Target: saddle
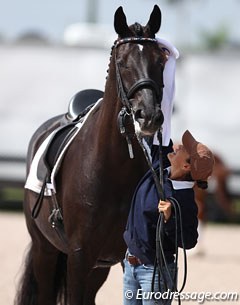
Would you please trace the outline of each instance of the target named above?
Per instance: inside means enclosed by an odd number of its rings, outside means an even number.
[[[47,184],[51,184],[51,175],[55,166],[59,166],[59,160],[66,150],[71,140],[77,133],[79,129],[78,124],[84,121],[84,117],[91,109],[95,105],[98,100],[102,98],[104,93],[102,91],[94,89],[88,89],[79,92],[73,96],[69,103],[68,112],[62,117],[60,127],[56,127],[56,128],[49,136],[50,138],[39,160],[37,168],[37,176],[38,180],[42,182],[41,190],[39,194],[33,209],[32,214],[32,218],[36,218],[39,213]],[[59,209],[54,207],[53,212],[50,216],[50,222],[55,226],[57,218],[61,218],[59,215]],[[53,197],[54,193],[51,191],[51,196]],[[55,207],[58,206],[56,201]]]
[[[89,107],[93,106],[99,99],[103,97],[104,92],[100,90],[94,89],[86,89],[88,90],[83,90],[79,92],[73,96],[69,103],[68,110],[66,117],[71,121],[78,121],[80,116],[81,117],[83,116],[89,111]]]
[[[93,89],[86,89],[88,90],[83,90],[75,94],[71,99],[69,103],[68,110],[65,116],[67,119],[64,124],[60,126],[48,145],[47,149],[45,151],[43,158],[43,167],[45,164],[46,170],[40,169],[44,172],[50,174],[57,160],[65,146],[68,142],[71,137],[74,133],[76,124],[80,122],[80,121],[89,111],[99,99],[103,97],[104,92],[99,90]]]

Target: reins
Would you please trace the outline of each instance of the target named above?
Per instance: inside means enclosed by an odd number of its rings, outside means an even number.
[[[176,292],[178,297],[178,304],[181,304],[180,294],[183,290],[185,286],[187,277],[187,260],[186,251],[184,243],[183,231],[181,210],[180,206],[178,202],[175,198],[171,197],[167,199],[171,202],[174,211],[175,217],[175,253],[174,272],[173,276],[171,275],[165,255],[163,246],[164,242],[164,214],[161,212],[159,215],[156,230],[156,257],[154,265],[154,269],[153,273],[151,289],[154,293],[154,286],[156,274],[158,274],[158,289],[162,294],[162,289],[160,283],[160,276],[162,276],[164,286],[164,290],[163,292],[168,290],[172,292]],[[160,200],[165,200],[164,188],[163,169],[162,142],[162,134],[160,129],[158,133],[159,147],[159,178],[153,167],[148,153],[146,148],[143,143],[142,139],[138,134],[137,136],[138,142],[142,149],[150,171],[151,171],[152,175]],[[183,249],[184,261],[184,269],[183,280],[181,288],[178,291],[177,284],[178,258],[178,218],[179,220],[180,237]],[[170,282],[170,287],[168,286],[165,271]]]

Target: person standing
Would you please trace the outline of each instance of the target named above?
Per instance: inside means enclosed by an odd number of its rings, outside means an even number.
[[[180,235],[175,236],[175,226],[177,223],[178,229],[178,234],[180,234],[180,229],[178,215],[175,215],[171,202],[169,198],[173,197],[179,204],[182,216],[182,223],[184,243],[186,249],[191,249],[197,244],[198,234],[197,230],[198,224],[198,210],[195,201],[193,188],[195,184],[202,188],[207,187],[207,179],[212,173],[214,162],[214,158],[212,152],[204,145],[195,140],[191,133],[187,130],[182,137],[182,145],[177,146],[174,152],[170,152],[167,156],[171,166],[164,170],[164,184],[165,200],[160,202],[159,197],[152,175],[151,171],[148,171],[139,183],[134,194],[125,232],[124,233],[124,239],[128,248],[126,254],[124,261],[124,274],[123,278],[124,294],[124,305],[134,305],[171,304],[171,300],[165,301],[150,299],[138,298],[139,292],[144,293],[150,293],[156,255],[156,244],[155,240],[157,223],[160,211],[164,216],[163,234],[164,238],[163,248],[165,255],[168,268],[172,277],[174,276],[175,264],[175,247],[176,237],[178,247],[183,247]],[[157,275],[154,284],[154,292],[158,291],[158,279],[161,284],[161,291],[164,291],[163,279],[161,274],[160,280]],[[169,287],[171,287],[172,283],[166,268],[162,268]],[[153,166],[156,171],[158,167],[158,162],[154,162]],[[126,294],[131,291],[131,298]]]

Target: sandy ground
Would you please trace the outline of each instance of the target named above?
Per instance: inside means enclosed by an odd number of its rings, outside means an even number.
[[[240,226],[224,225],[207,225],[202,236],[202,248],[204,251],[204,255],[189,255],[188,262],[188,278],[185,292],[238,292],[240,296],[240,242]],[[1,244],[0,253],[0,305],[12,305],[18,280],[25,251],[30,240],[27,232],[23,215],[20,213],[6,213],[0,212],[0,240]],[[113,267],[108,279],[99,292],[97,298],[97,305],[103,305],[114,304],[118,305],[122,304],[122,274],[121,267],[118,265]],[[200,303],[196,301],[185,301],[181,304],[195,305]],[[237,302],[225,301],[224,304],[240,304],[240,298]],[[223,302],[215,301],[208,302],[211,304],[219,304]]]

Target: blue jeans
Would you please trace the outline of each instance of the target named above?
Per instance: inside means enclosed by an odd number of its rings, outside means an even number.
[[[172,300],[166,298],[166,292],[162,302],[161,298],[160,300],[160,295],[158,285],[158,278],[157,273],[155,278],[154,289],[155,294],[151,294],[151,290],[152,278],[154,269],[154,265],[135,265],[137,266],[131,265],[125,258],[124,262],[125,270],[124,268],[123,285],[123,305],[154,305],[159,304],[170,305],[172,302]],[[168,267],[172,278],[173,277],[174,271],[174,264],[169,264]],[[168,287],[171,287],[171,282],[165,270],[164,273],[168,283]],[[164,292],[164,285],[162,279],[160,281],[161,288],[161,292]]]

